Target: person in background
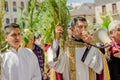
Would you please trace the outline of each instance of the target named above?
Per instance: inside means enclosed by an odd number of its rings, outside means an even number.
[[[47,63],[46,61],[46,70],[47,68],[46,76],[49,78],[46,80],[63,80],[62,75],[61,73],[56,72],[53,68],[48,65],[48,61]],[[45,53],[47,53],[47,51],[49,48],[51,44],[49,43],[48,43],[44,45],[44,49]],[[47,58],[49,54],[50,53],[46,54],[46,60],[47,62],[48,60],[48,58]],[[53,57],[49,57],[49,59],[51,58]],[[56,57],[57,59],[57,56]]]
[[[114,44],[113,45],[112,43],[112,47],[105,48],[105,51],[107,56],[108,62],[110,73],[111,80],[120,80],[120,21],[116,20],[115,20],[111,22],[108,27],[109,36]],[[111,45],[110,43],[105,43],[105,45]]]
[[[44,42],[43,44],[43,39],[40,33],[36,32],[35,35],[35,43],[34,41],[35,44],[40,46],[42,49]]]
[[[57,72],[61,73],[63,78],[63,80],[96,80],[96,73],[101,75],[102,71],[105,72],[103,77],[100,79],[98,80],[109,80],[109,73],[107,72],[108,68],[108,67],[103,64],[107,64],[106,59],[102,54],[96,47],[88,45],[87,43],[90,43],[91,39],[91,37],[89,33],[88,35],[87,29],[88,25],[86,19],[83,17],[75,17],[77,18],[73,18],[73,21],[72,19],[71,24],[68,30],[69,38],[66,42],[65,40],[64,49],[60,44],[59,46],[60,40],[60,36],[63,31],[63,28],[59,25],[60,24],[56,25],[55,33],[56,31],[56,37],[51,46],[48,50],[48,54],[49,66],[50,66]],[[59,52],[58,54],[58,50],[59,48]]]
[[[42,79],[40,70],[38,61],[36,55],[35,56],[31,49],[21,47],[21,33],[19,25],[14,23],[12,23],[4,27],[5,39],[7,42],[7,49],[3,51],[1,51],[2,53],[1,52],[2,56],[2,79],[0,80],[40,80]]]
[[[36,39],[39,39],[33,35],[35,34],[32,34],[32,30],[30,34],[31,34],[31,36],[28,43],[27,42],[27,47],[31,49],[37,57],[38,59],[40,69],[42,77],[42,80],[44,80],[44,61],[45,63],[44,58],[44,54],[43,50],[39,45],[35,44]]]

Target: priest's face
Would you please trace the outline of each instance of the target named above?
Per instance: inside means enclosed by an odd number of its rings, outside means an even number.
[[[73,32],[73,33],[76,37],[80,38],[84,37],[82,36],[87,33],[87,22],[85,21],[77,21],[74,27]]]
[[[21,43],[21,36],[20,29],[18,28],[10,28],[12,29],[8,29],[10,30],[8,35],[7,33],[5,36],[5,38],[6,40],[10,46],[16,49],[18,49]]]

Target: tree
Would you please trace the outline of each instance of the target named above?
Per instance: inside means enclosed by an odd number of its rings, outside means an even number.
[[[0,0],[0,49],[2,45],[3,34],[2,36],[2,28],[4,16],[5,11],[4,13],[5,8],[4,10],[5,6],[4,7],[5,3],[5,0]]]

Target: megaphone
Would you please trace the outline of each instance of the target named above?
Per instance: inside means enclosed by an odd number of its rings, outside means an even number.
[[[107,29],[103,28],[101,28],[97,30],[95,34],[99,41],[103,43],[104,44],[105,43],[109,43],[113,41],[109,38],[108,34]]]
[[[104,44],[104,43],[108,43],[111,47],[110,50],[112,54],[117,53],[119,51],[120,47],[120,46],[118,46],[116,42],[111,40],[108,35],[107,30],[105,28],[101,28],[97,30],[96,33],[97,38]]]

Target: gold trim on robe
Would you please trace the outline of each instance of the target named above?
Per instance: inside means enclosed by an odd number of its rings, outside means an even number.
[[[74,47],[72,48],[73,47],[69,48],[69,55],[68,53],[69,57],[69,61],[70,71],[70,80],[76,80],[76,63],[75,58],[76,60],[75,55],[75,48]]]
[[[78,47],[84,47],[85,46],[84,43],[80,42],[73,41],[71,40],[72,41],[67,41],[66,44],[68,48],[68,52],[69,50],[68,55],[69,59],[70,73],[70,80],[76,80],[76,59],[75,48]]]
[[[96,74],[90,67],[89,70],[89,80],[96,80]]]
[[[104,80],[110,80],[110,75],[108,66],[107,61],[105,55],[103,55],[103,53],[99,50],[100,53],[102,57],[104,65],[103,68],[104,66]]]

